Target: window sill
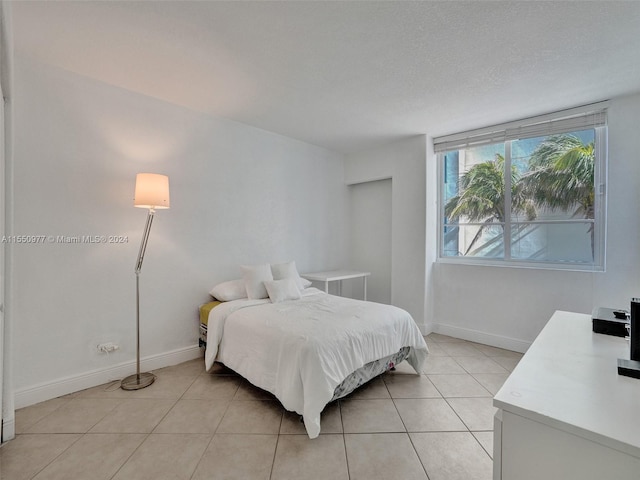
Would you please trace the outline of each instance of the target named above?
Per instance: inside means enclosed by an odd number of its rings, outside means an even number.
[[[504,268],[530,269],[541,270],[569,271],[571,272],[604,273],[606,270],[604,266],[589,264],[556,263],[518,261],[506,261],[498,259],[477,259],[465,257],[438,257],[435,263],[455,265],[493,267]]]

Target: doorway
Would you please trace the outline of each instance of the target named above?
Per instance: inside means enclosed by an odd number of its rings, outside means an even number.
[[[367,299],[374,302],[391,304],[391,278],[392,260],[391,256],[392,236],[392,178],[379,180],[349,185],[350,223],[350,251],[351,267],[358,270],[372,272],[367,281]],[[352,294],[355,298],[362,298],[361,287],[358,282],[354,282]]]

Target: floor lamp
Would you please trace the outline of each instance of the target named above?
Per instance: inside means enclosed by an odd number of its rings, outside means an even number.
[[[152,384],[155,380],[155,375],[147,372],[140,373],[140,309],[139,278],[150,231],[156,209],[166,209],[170,208],[169,185],[169,179],[165,175],[146,173],[139,173],[136,177],[134,200],[134,206],[148,209],[147,219],[139,250],[135,271],[136,279],[136,374],[124,378],[121,382],[121,388],[125,390],[136,390],[144,388]]]

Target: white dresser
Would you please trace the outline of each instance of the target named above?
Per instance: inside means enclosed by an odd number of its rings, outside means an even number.
[[[494,398],[494,406],[498,408],[494,425],[494,480],[640,480],[640,380],[617,375],[617,358],[629,358],[629,343],[624,338],[592,333],[590,315],[558,311],[552,317]]]

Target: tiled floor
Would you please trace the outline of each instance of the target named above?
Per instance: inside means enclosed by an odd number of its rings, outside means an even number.
[[[286,412],[275,398],[221,367],[212,374],[205,373],[201,359],[157,371],[157,382],[144,390],[125,392],[114,382],[16,411],[17,438],[0,448],[0,478],[4,480],[33,479],[97,480],[102,479],[198,479],[280,480],[328,479],[371,480],[392,478],[442,480],[490,480],[492,473],[493,412],[492,397],[522,355],[431,333],[427,338],[430,349],[426,375],[416,375],[406,362],[342,400],[329,405],[322,416],[322,436],[310,441],[297,415]]]

